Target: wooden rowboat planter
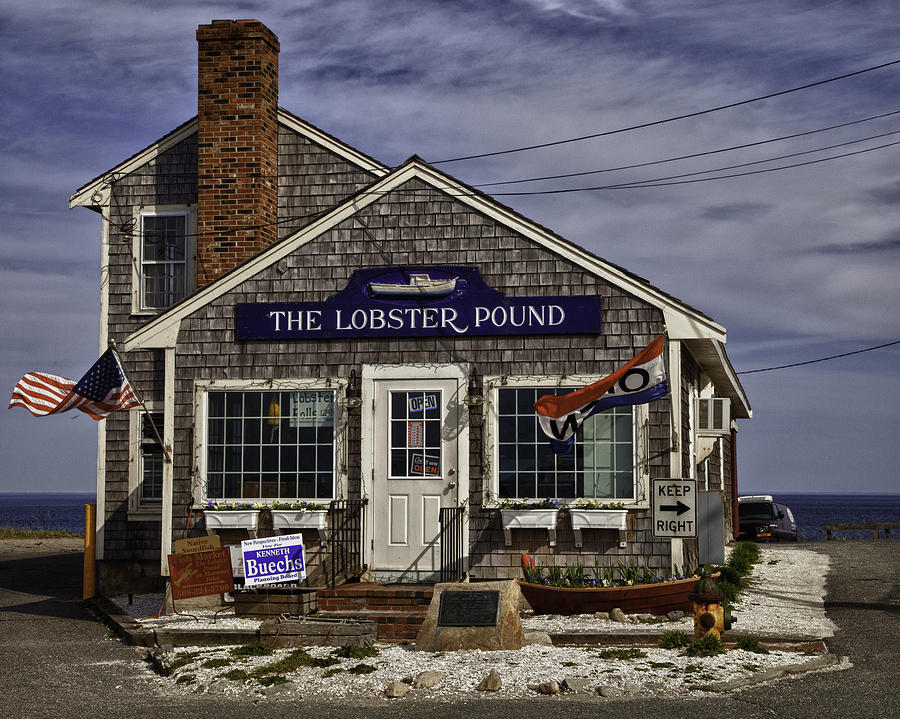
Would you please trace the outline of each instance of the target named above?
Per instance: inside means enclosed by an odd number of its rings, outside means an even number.
[[[617,607],[626,613],[645,613],[662,616],[673,610],[692,611],[692,604],[689,597],[700,577],[692,577],[684,579],[657,583],[604,588],[569,588],[532,584],[516,578],[522,593],[536,614],[549,614],[568,615],[607,612]]]

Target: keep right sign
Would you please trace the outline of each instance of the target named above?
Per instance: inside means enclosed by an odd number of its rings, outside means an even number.
[[[652,507],[652,535],[656,538],[696,537],[697,533],[696,488],[696,480],[684,479],[654,479],[652,489],[653,496]]]

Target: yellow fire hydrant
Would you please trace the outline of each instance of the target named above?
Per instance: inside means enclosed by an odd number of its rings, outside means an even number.
[[[718,586],[709,574],[705,567],[701,572],[701,577],[695,587],[695,592],[688,596],[692,602],[694,617],[694,633],[695,639],[699,639],[708,634],[713,634],[721,639],[724,632],[731,628],[732,623],[738,619],[722,606],[723,595],[718,591]]]

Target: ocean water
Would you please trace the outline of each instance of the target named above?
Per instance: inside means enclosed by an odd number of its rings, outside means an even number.
[[[0,527],[9,527],[19,529],[29,529],[66,530],[83,534],[84,526],[85,504],[93,504],[97,501],[95,493],[0,493]]]
[[[795,516],[801,541],[812,541],[826,538],[820,525],[832,523],[890,521],[900,522],[900,494],[827,494],[754,492],[760,494],[771,494],[775,500],[788,505]],[[84,523],[84,504],[95,503],[95,493],[11,494],[0,493],[0,526],[27,529],[60,529],[83,533]],[[858,532],[843,532],[838,536],[850,538],[870,538],[871,531]],[[900,531],[895,531],[893,536],[900,539]]]

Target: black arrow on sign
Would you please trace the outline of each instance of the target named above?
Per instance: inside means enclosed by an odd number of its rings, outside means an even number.
[[[659,510],[665,512],[677,512],[677,517],[686,512],[690,511],[690,507],[679,500],[676,505],[660,505]]]

